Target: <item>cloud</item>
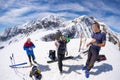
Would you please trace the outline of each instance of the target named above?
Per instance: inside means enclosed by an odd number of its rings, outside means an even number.
[[[10,15],[16,17],[20,16],[24,13],[29,11],[31,10],[27,7],[22,7],[24,8],[17,9],[13,9],[5,15]]]
[[[91,0],[90,2],[86,1],[84,1],[82,2],[85,8],[86,5],[89,10],[88,12],[89,14],[87,15],[91,16],[95,16],[94,17],[108,25],[108,27],[110,27],[115,30],[120,32],[120,23],[117,21],[120,21],[120,10],[116,7],[118,7],[117,4],[118,3],[113,3],[113,1],[111,5],[111,2],[104,2],[103,0],[97,1]]]
[[[109,27],[115,30],[120,33],[120,22],[119,24],[120,19],[119,16],[111,15],[113,16],[104,16],[101,14],[94,14],[94,17],[98,20],[103,22]]]
[[[64,4],[54,5],[52,6],[53,10],[66,10],[79,11],[88,11],[88,9],[84,8],[84,7],[77,3],[66,3]]]
[[[13,9],[9,11],[2,16],[0,18],[0,22],[5,23],[11,23],[16,22],[16,19],[21,17],[18,16],[20,16],[24,13],[30,10],[29,8],[25,7],[22,8],[18,9]]]
[[[119,24],[120,18],[117,16],[109,16],[111,17],[106,17],[104,20],[105,23],[109,26],[114,28],[115,29],[120,31],[120,22]]]
[[[112,12],[112,13],[116,14],[120,14],[120,10],[116,8],[118,7],[116,6],[109,5],[101,1],[99,4],[101,5],[101,10],[106,11]],[[109,4],[110,4],[110,3],[109,2]],[[113,4],[114,4],[114,3],[113,2]]]
[[[71,17],[69,16],[74,17],[79,16],[76,14],[65,12],[64,11],[59,13],[55,12],[51,12],[49,11],[54,11],[58,10],[59,11],[65,10],[68,11],[66,10],[77,11],[83,11],[87,9],[85,9],[81,6],[79,4],[75,4],[71,3],[69,4],[56,5],[52,6],[48,5],[40,6],[39,7],[35,5],[36,6],[32,5],[31,6],[29,5],[25,7],[21,7],[16,9],[11,9],[2,16],[0,18],[0,22],[5,23],[16,23],[14,22],[18,23],[19,22],[20,23],[27,20],[31,18],[32,19],[33,18],[37,18],[39,16],[45,17],[44,16],[43,14],[47,14],[46,13],[49,15],[50,14],[59,14],[59,16],[63,16],[66,17],[64,16],[68,17],[66,16]],[[30,11],[32,11],[32,9],[34,13],[31,15],[30,16]],[[24,14],[25,14],[28,13],[28,15],[24,16]],[[41,13],[42,15],[40,15]]]
[[[4,0],[0,0],[0,9],[4,9],[10,7],[8,6],[12,5],[12,3],[16,0],[6,0],[8,1]]]
[[[86,7],[91,10],[90,13],[94,11],[98,12],[102,11],[103,12],[110,12],[116,14],[120,14],[120,10],[116,7],[118,7],[117,3],[112,2],[114,1],[110,2],[105,2],[104,0],[94,1],[96,0],[93,0],[89,1],[84,1],[81,3],[85,6],[83,7]],[[111,5],[111,3],[112,3],[112,4]]]
[[[75,0],[63,0],[65,1],[54,0],[50,1],[46,0],[20,0],[22,1],[16,0],[11,0],[5,1],[7,0],[1,0],[0,3],[0,9],[1,9],[0,13],[3,13],[1,14],[0,15],[0,23],[7,24],[14,24],[12,25],[22,24],[31,20],[34,20],[43,18],[44,16],[51,15],[55,15],[63,17],[69,19],[73,19],[80,16],[82,14],[90,16],[93,16],[100,20],[101,20],[107,24],[107,25],[112,26],[117,29],[119,27],[120,23],[117,22],[120,21],[120,10],[116,8],[120,7],[117,5],[115,5],[119,3],[112,3],[108,1],[100,0],[99,1],[91,0],[90,1],[86,0],[79,1]],[[117,2],[119,2],[119,0],[114,0]],[[7,11],[4,11],[5,10]]]

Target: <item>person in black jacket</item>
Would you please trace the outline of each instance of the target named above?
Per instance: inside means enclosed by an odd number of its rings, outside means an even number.
[[[57,50],[58,61],[58,65],[60,73],[62,73],[62,65],[63,65],[62,61],[64,58],[66,50],[66,46],[67,42],[65,36],[62,35],[61,38],[61,40],[57,40],[59,41],[55,42],[55,45],[58,49]]]

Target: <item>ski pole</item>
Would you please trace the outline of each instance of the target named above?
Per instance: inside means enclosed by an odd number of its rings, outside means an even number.
[[[26,75],[25,74],[18,71],[17,68],[14,68],[14,70],[16,74],[17,75],[25,80],[23,76],[22,78],[22,76]],[[11,63],[16,64],[15,61],[14,54],[12,52],[12,57],[11,57],[13,62]],[[18,73],[19,73],[19,74],[18,75]],[[20,75],[21,73],[21,76]]]
[[[12,66],[14,64],[13,61],[12,55],[11,57],[10,55],[10,59]],[[15,74],[17,74],[17,71],[14,69]]]

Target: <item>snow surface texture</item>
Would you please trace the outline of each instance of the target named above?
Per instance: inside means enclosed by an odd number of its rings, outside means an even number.
[[[51,60],[48,57],[48,51],[52,49],[56,51],[56,47],[54,45],[54,41],[50,42],[45,42],[41,41],[40,36],[44,34],[44,32],[43,30],[41,34],[41,30],[40,30],[33,33],[29,36],[32,40],[36,47],[34,50],[36,58],[36,61],[40,64],[38,65],[37,65],[41,71],[42,77],[42,79],[40,80],[119,80],[120,78],[119,74],[120,72],[120,62],[119,64],[120,58],[120,52],[118,51],[118,47],[110,42],[107,41],[106,45],[105,47],[101,49],[100,54],[102,54],[106,55],[107,59],[106,61],[100,62],[96,62],[94,67],[91,71],[90,73],[90,77],[87,79],[85,78],[84,71],[82,71],[82,67],[83,67],[86,61],[87,58],[88,57],[83,54],[81,54],[78,51],[79,47],[79,39],[72,39],[67,45],[69,55],[75,57],[71,60],[69,60],[63,61],[63,73],[62,75],[59,73],[58,66],[57,62],[49,64],[48,65],[47,60]],[[1,45],[5,45],[5,48],[1,49],[0,52],[0,72],[1,70],[0,76],[0,80],[32,80],[29,76],[29,71],[31,70],[31,66],[30,68],[22,68],[16,69],[17,71],[16,73],[15,70],[9,67],[10,63],[11,65],[10,59],[10,55],[11,57],[12,53],[14,54],[15,62],[17,63],[28,62],[27,66],[28,65],[29,65],[28,57],[27,57],[26,53],[23,49],[24,42],[26,41],[27,37],[26,37],[19,35],[4,43]],[[82,40],[85,45],[91,39],[87,39],[87,42],[84,41],[86,40]],[[82,49],[87,48],[83,45]],[[12,42],[9,44],[10,40]],[[79,56],[78,56],[79,54],[81,55]]]

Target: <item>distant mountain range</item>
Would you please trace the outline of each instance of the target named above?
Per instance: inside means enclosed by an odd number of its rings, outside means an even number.
[[[86,38],[90,38],[93,32],[91,27],[94,22],[97,21],[100,25],[101,31],[105,32],[107,35],[107,39],[111,42],[118,45],[120,49],[120,34],[117,33],[113,31],[106,25],[105,24],[105,23],[100,21],[96,19],[93,18],[95,17],[81,16],[80,17],[73,19],[75,20],[69,21],[68,21],[60,17],[52,15],[48,15],[50,16],[45,17],[40,20],[39,20],[28,22],[22,25],[16,27],[10,28],[6,28],[3,34],[3,35],[0,36],[0,42],[3,42],[8,40],[16,36],[21,34],[27,36],[28,36],[37,30],[45,29],[46,31],[51,30],[55,30],[55,32],[47,34],[48,35],[43,35],[41,38],[41,40],[46,41],[52,41],[59,38],[61,34],[67,36],[69,36],[71,38],[79,38],[81,32],[83,33],[83,37]]]

